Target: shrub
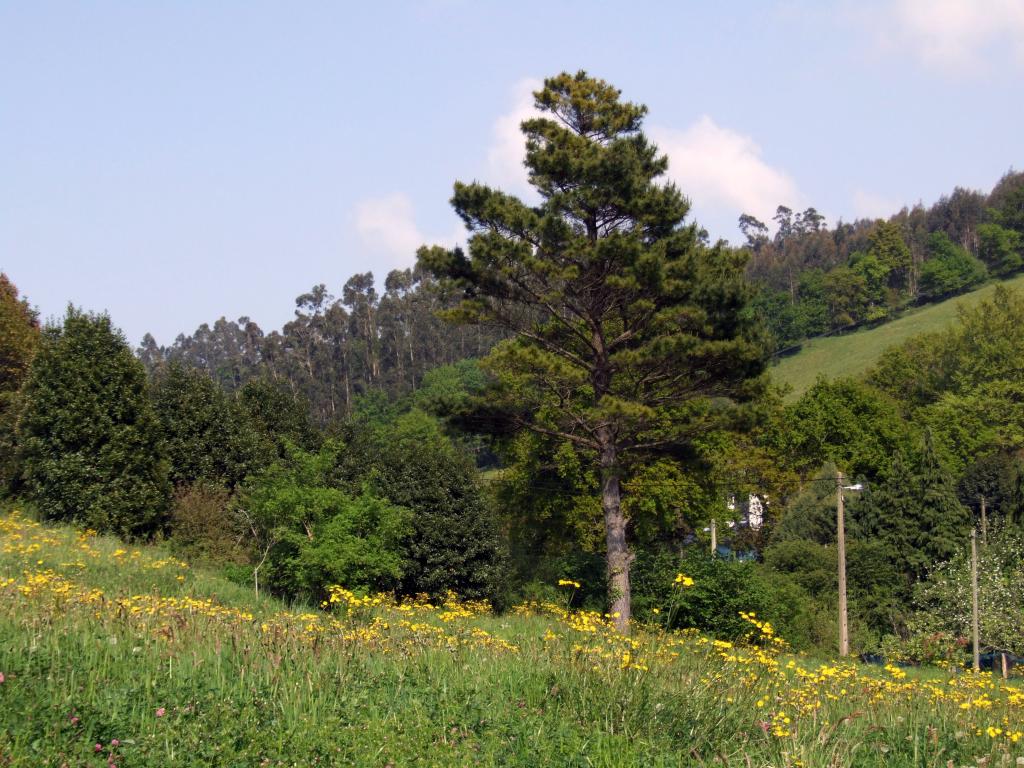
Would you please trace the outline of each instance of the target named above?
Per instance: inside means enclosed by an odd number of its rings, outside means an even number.
[[[293,446],[287,447],[287,456],[249,481],[240,501],[240,514],[248,526],[256,552],[257,568],[266,563],[266,581],[275,589],[291,597],[304,596],[321,599],[328,586],[335,583],[351,589],[393,590],[409,567],[408,540],[412,530],[409,511],[365,490],[357,497],[350,496],[332,480],[332,471],[344,446],[328,440],[318,453],[309,453]]]
[[[755,612],[759,617],[772,623],[778,633],[796,649],[808,649],[830,645],[836,636],[834,615],[826,606],[816,601],[799,585],[786,575],[774,572],[757,562],[732,560],[713,556],[704,550],[691,547],[681,556],[668,551],[638,554],[633,571],[634,607],[637,617],[643,620],[667,624],[672,628],[697,628],[721,638],[731,640],[745,637],[752,627],[740,617],[740,612]],[[674,581],[679,571],[695,580],[693,587],[681,588]]]
[[[244,532],[231,510],[232,497],[224,487],[210,482],[200,482],[190,486],[181,486],[174,493],[171,510],[171,545],[192,560],[206,561],[219,564],[244,564],[247,560],[247,553],[241,542]]]
[[[412,533],[408,540],[409,564],[402,581],[401,591],[411,594],[423,592],[440,596],[449,589],[466,598],[494,598],[500,594],[505,580],[505,560],[494,510],[483,495],[472,463],[443,432],[437,419],[414,409],[390,423],[362,428],[339,458],[338,472],[350,488],[371,487],[375,494],[411,511]]]

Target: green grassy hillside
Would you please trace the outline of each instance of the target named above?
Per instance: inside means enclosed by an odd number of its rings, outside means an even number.
[[[797,354],[782,358],[771,370],[773,379],[792,388],[787,399],[793,401],[811,386],[820,374],[829,379],[862,374],[876,362],[884,350],[919,334],[942,330],[955,321],[959,306],[972,306],[991,296],[998,284],[1012,288],[1024,287],[1024,274],[1006,281],[988,284],[970,293],[911,311],[898,319],[875,328],[806,342]]]
[[[399,603],[386,596],[361,598],[335,588],[324,610],[285,606],[181,562],[159,548],[137,547],[71,529],[42,526],[17,513],[0,515],[0,766],[471,766],[825,766],[1010,765],[1024,753],[1024,691],[985,675],[905,672],[790,656],[770,625],[750,614],[746,639],[713,640],[695,632],[667,633],[655,627],[637,627],[632,637],[618,636],[601,614],[567,609],[575,584],[562,582],[562,603],[532,604],[499,616],[480,603],[417,600]],[[688,580],[678,577],[675,595],[687,595]]]

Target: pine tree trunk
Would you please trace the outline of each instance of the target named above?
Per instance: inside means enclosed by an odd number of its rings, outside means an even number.
[[[601,463],[602,475],[602,506],[605,522],[607,555],[608,583],[610,610],[616,627],[622,634],[628,634],[631,614],[631,591],[629,571],[633,556],[629,551],[626,540],[626,522],[621,507],[620,470],[618,464],[617,449],[610,435],[602,435]]]

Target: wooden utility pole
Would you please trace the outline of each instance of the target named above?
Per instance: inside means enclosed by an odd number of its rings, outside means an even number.
[[[972,527],[971,536],[971,576],[972,598],[972,631],[973,653],[973,667],[976,672],[980,671],[980,644],[978,590],[978,565],[977,542],[977,529]]]
[[[838,566],[839,612],[839,653],[841,657],[849,656],[849,644],[847,606],[847,595],[844,509],[843,488],[843,476],[841,472],[837,474],[837,532]]]
[[[717,534],[716,521],[713,517],[711,520],[710,527],[711,538],[710,551],[713,558],[717,553]]]
[[[982,545],[987,547],[987,517],[986,500],[985,496],[980,496],[980,503],[981,528],[982,532]]]

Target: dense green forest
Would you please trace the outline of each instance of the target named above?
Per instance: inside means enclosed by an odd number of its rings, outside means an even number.
[[[738,221],[750,255],[748,274],[761,290],[752,304],[771,333],[777,348],[790,349],[802,339],[888,320],[907,307],[938,301],[973,288],[990,277],[1008,277],[1024,268],[1024,174],[1009,171],[988,194],[959,187],[927,208],[920,204],[905,208],[885,220],[860,220],[827,227],[823,217],[813,208],[796,213],[781,204],[776,211],[774,235],[769,236],[769,226],[746,213]]]
[[[387,274],[382,293],[370,272],[352,276],[336,299],[323,284],[296,299],[295,320],[267,334],[248,318],[205,325],[162,349],[150,335],[134,352],[111,318],[71,307],[60,322],[45,327],[6,275],[0,279],[0,471],[5,493],[28,504],[42,517],[140,539],[159,539],[245,585],[294,600],[319,601],[332,583],[356,590],[487,598],[500,608],[524,597],[548,597],[560,578],[582,584],[574,599],[620,619],[652,620],[681,569],[695,578],[670,621],[730,638],[746,631],[740,609],[767,616],[797,649],[831,648],[836,636],[836,497],[838,472],[864,486],[847,498],[851,622],[855,647],[925,660],[952,654],[968,629],[962,606],[969,532],[985,503],[987,573],[1004,597],[984,610],[982,632],[986,645],[1024,652],[1012,623],[1024,605],[1024,296],[1001,288],[946,329],[894,347],[865,376],[820,381],[792,403],[771,379],[770,358],[809,337],[894,318],[903,308],[953,295],[1024,267],[1024,173],[1008,173],[989,194],[959,188],[930,207],[905,208],[888,219],[827,227],[818,212],[779,208],[775,230],[745,214],[742,247],[712,242],[690,216],[685,191],[661,181],[668,162],[641,132],[645,108],[622,100],[614,87],[581,74],[552,77],[535,96],[542,116],[523,123],[529,172],[542,201],[533,207],[486,185],[456,183],[452,205],[472,233],[466,251],[423,247],[415,268]],[[711,555],[708,529],[714,519],[721,547]]]
[[[494,329],[460,326],[452,329],[438,317],[438,312],[451,307],[454,300],[451,291],[418,268],[392,271],[386,276],[381,294],[371,272],[354,275],[345,283],[336,299],[322,283],[295,299],[295,318],[281,329],[266,333],[246,316],[233,322],[222,317],[211,326],[203,324],[191,335],[180,335],[170,347],[160,347],[149,333],[136,353],[150,372],[172,360],[203,371],[227,390],[236,390],[253,379],[264,378],[281,384],[309,404],[313,420],[321,427],[352,412],[358,397],[377,393],[388,401],[408,394],[419,386],[425,374],[434,368],[485,355],[500,336]]]

